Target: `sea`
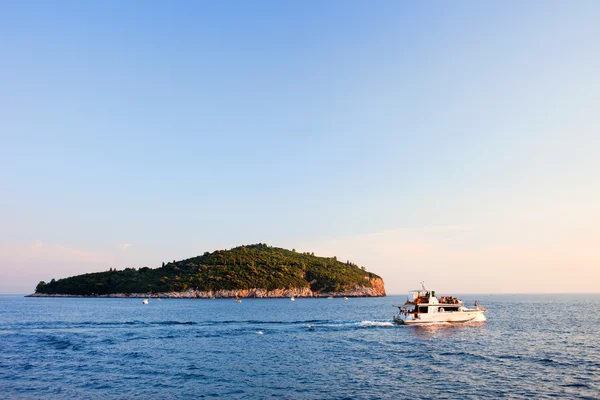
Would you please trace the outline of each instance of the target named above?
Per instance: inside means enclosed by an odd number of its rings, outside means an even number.
[[[140,299],[74,298],[28,298],[12,295],[0,295],[0,399],[181,399],[204,398],[229,399],[399,399],[600,398],[600,294],[549,295],[461,295],[467,305],[479,300],[488,309],[486,322],[460,325],[400,326],[391,323],[397,305],[405,302],[406,296],[390,296],[381,298],[319,299],[244,299],[240,304],[230,299],[151,299],[145,306]]]

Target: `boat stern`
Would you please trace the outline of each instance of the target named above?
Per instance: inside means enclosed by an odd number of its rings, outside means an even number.
[[[393,316],[393,322],[400,325],[405,325],[411,321],[412,319],[413,321],[413,315],[406,312],[400,311],[399,314]]]

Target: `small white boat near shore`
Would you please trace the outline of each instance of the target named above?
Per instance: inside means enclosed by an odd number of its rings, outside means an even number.
[[[145,305],[147,305],[149,303],[148,299],[144,299],[142,303]]]
[[[451,323],[482,322],[487,320],[484,314],[487,310],[476,301],[473,308],[467,308],[460,299],[449,296],[445,296],[438,298],[434,290],[428,291],[422,282],[422,290],[416,290],[409,292],[409,297],[403,306],[397,306],[400,312],[392,318],[396,324],[411,325],[419,325],[437,323]]]

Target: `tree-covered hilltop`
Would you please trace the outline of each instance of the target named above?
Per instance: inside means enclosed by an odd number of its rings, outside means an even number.
[[[373,279],[381,278],[350,262],[340,262],[336,258],[318,257],[312,254],[272,247],[265,244],[255,244],[233,248],[229,250],[219,250],[181,261],[173,261],[155,269],[144,267],[85,274],[57,280],[52,279],[49,283],[41,282],[36,286],[36,294],[85,295],[107,295],[121,293],[185,292],[189,290],[206,291],[264,289],[268,291],[279,289],[307,288],[316,294],[347,291],[360,287],[371,288]]]

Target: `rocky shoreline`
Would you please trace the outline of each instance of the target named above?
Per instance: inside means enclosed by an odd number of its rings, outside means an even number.
[[[34,293],[24,297],[43,297],[84,298],[182,298],[186,299],[193,298],[199,299],[222,298],[284,298],[295,297],[302,298],[345,297],[381,297],[386,296],[383,281],[378,278],[371,278],[371,287],[361,286],[357,286],[351,290],[332,292],[314,292],[309,288],[276,289],[269,291],[260,288],[239,290],[227,290],[209,291],[189,290],[182,292],[133,293],[118,293],[103,295],[80,295],[58,294],[52,294]]]

